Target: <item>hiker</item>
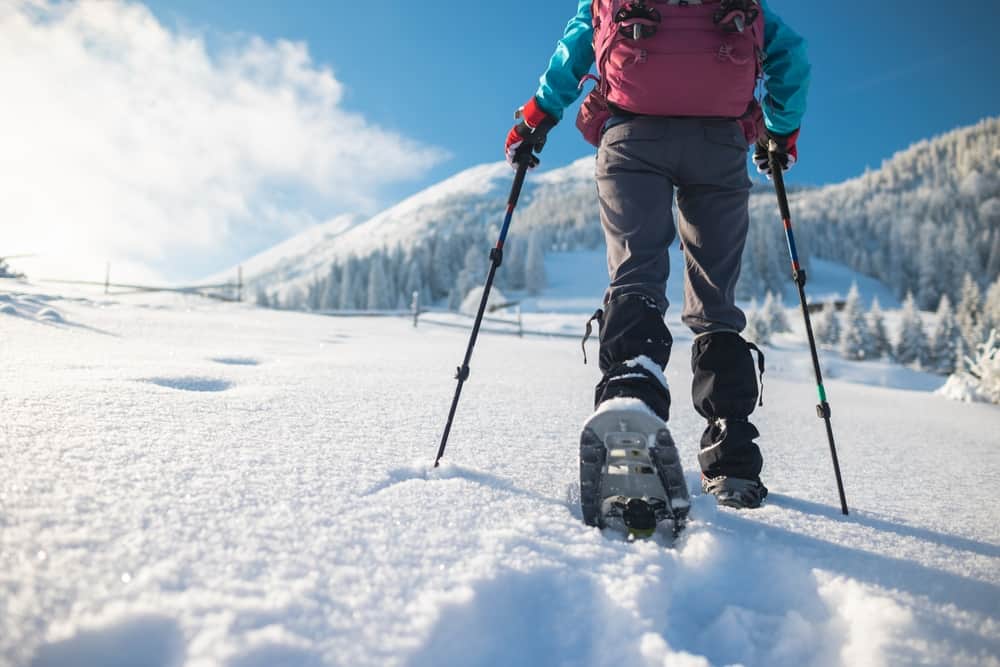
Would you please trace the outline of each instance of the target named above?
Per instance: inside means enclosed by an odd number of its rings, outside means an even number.
[[[662,372],[671,356],[672,337],[665,324],[668,247],[674,240],[673,197],[676,188],[685,275],[682,320],[695,335],[692,351],[694,408],[707,421],[699,454],[703,491],[716,495],[720,503],[743,508],[758,507],[768,492],[761,480],[762,454],[754,440],[761,435],[749,419],[758,401],[758,377],[752,350],[758,353],[759,370],[763,373],[763,355],[740,335],[747,321],[734,296],[749,223],[747,153],[754,146],[753,160],[760,172],[770,175],[769,148],[784,171],[797,160],[797,140],[811,74],[804,41],[761,0],[634,0],[580,0],[577,13],[568,23],[535,93],[516,113],[517,123],[506,136],[505,151],[510,162],[541,150],[549,132],[578,97],[596,62],[597,82],[580,109],[576,125],[597,149],[596,175],[601,221],[605,233],[610,283],[596,317],[600,334],[599,366],[603,376],[595,391],[595,407],[617,398],[638,399],[665,424],[669,420],[670,392]],[[762,96],[759,102],[754,95],[762,79]]]

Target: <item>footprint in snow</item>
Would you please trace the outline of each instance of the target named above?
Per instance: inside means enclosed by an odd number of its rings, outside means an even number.
[[[53,323],[64,323],[65,321],[62,315],[57,311],[51,308],[42,308],[36,315],[37,319]]]
[[[186,649],[183,635],[176,620],[161,615],[146,614],[133,616],[101,628],[80,630],[74,635],[66,639],[41,645],[30,663],[31,667],[62,667],[68,665],[100,665],[104,667],[178,667],[183,663]]]
[[[439,468],[435,468],[429,463],[418,463],[386,470],[381,478],[361,493],[365,496],[373,496],[401,484],[415,481],[430,482],[454,480],[464,480],[491,489],[529,498],[545,504],[564,507],[564,502],[556,498],[549,497],[518,487],[514,481],[486,472],[450,463],[445,461]]]
[[[232,387],[233,383],[220,379],[200,377],[155,377],[141,380],[142,381],[159,386],[182,391],[201,392],[219,392],[224,391]]]
[[[394,468],[386,471],[381,479],[365,491],[363,495],[373,495],[396,485],[413,480],[427,481],[457,479],[462,479],[493,488],[515,490],[512,482],[488,473],[445,462],[439,468],[435,468],[429,463],[414,463],[410,465]]]
[[[258,366],[261,362],[253,357],[214,357],[209,360],[223,365],[246,366]]]

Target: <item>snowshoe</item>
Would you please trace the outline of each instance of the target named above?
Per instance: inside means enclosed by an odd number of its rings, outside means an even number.
[[[582,430],[580,449],[581,504],[584,522],[588,525],[614,529],[626,534],[629,539],[650,537],[661,524],[675,537],[682,529],[690,507],[689,495],[678,453],[666,424],[639,401],[632,399],[614,399],[601,405]]]

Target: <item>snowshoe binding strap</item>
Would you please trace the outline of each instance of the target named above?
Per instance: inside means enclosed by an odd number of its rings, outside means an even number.
[[[768,490],[760,480],[753,480],[722,476],[711,478],[702,476],[702,489],[704,493],[713,495],[718,499],[718,504],[739,509],[751,509],[759,507],[768,494]]]
[[[584,363],[587,365],[586,344],[593,332],[592,324],[595,320],[598,325],[598,336],[600,336],[600,332],[603,327],[603,323],[604,311],[599,307],[586,323],[585,332],[581,342],[581,346],[583,351]]]
[[[619,24],[618,32],[622,37],[635,41],[651,37],[657,32],[661,19],[659,11],[652,7],[647,6],[644,0],[638,0],[634,2],[628,2],[615,13],[614,21]]]
[[[757,363],[759,374],[759,406],[763,408],[763,375],[765,371],[765,361],[763,351],[755,344],[749,341],[746,343],[749,350],[757,353]]]

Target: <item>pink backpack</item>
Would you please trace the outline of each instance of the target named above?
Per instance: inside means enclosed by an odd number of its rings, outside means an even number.
[[[764,25],[763,11],[756,0],[593,0],[594,48],[598,74],[597,85],[586,98],[578,114],[577,125],[589,143],[598,146],[605,122],[613,114],[608,104],[627,112],[658,116],[718,117],[740,119],[749,142],[756,139],[761,116],[754,94],[763,59]]]

